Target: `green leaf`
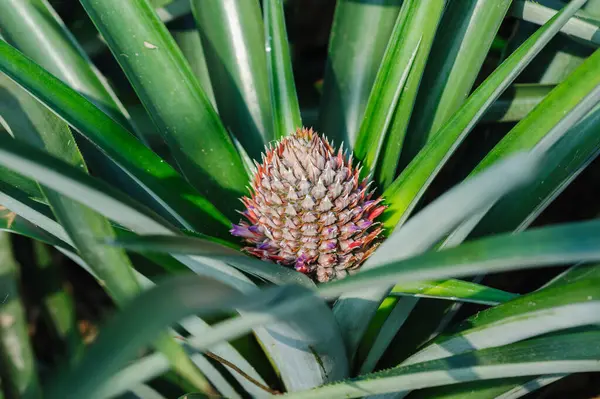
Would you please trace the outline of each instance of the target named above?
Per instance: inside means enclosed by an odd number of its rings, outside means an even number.
[[[383,216],[383,222],[385,227],[390,230],[404,222],[436,175],[458,146],[489,107],[527,65],[551,39],[585,1],[581,0],[574,0],[551,20],[534,34],[496,69],[478,88],[467,100],[463,106],[455,113],[433,139],[429,141],[388,189],[383,193],[389,206]]]
[[[7,168],[0,167],[0,183],[4,186],[10,186],[15,188],[21,191],[28,197],[32,199],[41,203],[45,203],[46,200],[41,193],[37,182],[33,181],[22,176],[18,174]]]
[[[349,0],[337,1],[330,37],[327,63],[324,80],[318,126],[326,136],[339,143],[345,142],[348,147],[353,149],[369,97],[402,3],[402,0],[392,0],[384,2],[360,2]]]
[[[2,390],[7,398],[40,399],[42,393],[38,379],[35,356],[29,338],[27,320],[23,303],[19,292],[18,271],[19,267],[13,257],[10,240],[10,235],[0,232],[0,292],[2,297],[0,304],[0,375],[2,381]]]
[[[466,100],[472,88],[499,28],[511,4],[511,0],[486,0],[482,1],[472,0],[450,2],[445,11],[427,62],[420,91],[417,97],[401,157],[401,167],[406,166],[410,161]]]
[[[482,122],[518,122],[527,116],[548,94],[555,86],[547,84],[514,84],[505,91],[490,107],[486,113],[482,118]]]
[[[571,126],[597,102],[600,90],[592,88],[590,92],[585,94],[582,101],[577,105],[570,108],[564,109],[555,108],[552,112],[561,112],[561,116],[566,115],[560,121],[551,127],[549,126],[545,137],[535,149],[544,151],[566,133],[567,129]],[[530,197],[528,206],[524,207],[522,211],[518,208],[523,204],[523,199],[513,195],[512,200],[517,199],[517,208],[515,218],[511,216],[504,216],[515,225],[503,225],[508,227],[505,231],[518,231],[523,229],[530,224],[535,217],[555,198],[556,193],[543,193],[537,192],[535,198]],[[539,170],[546,172],[554,173],[559,169],[561,174],[570,172],[568,170],[564,171],[556,165],[557,161],[556,157],[549,157],[549,163]],[[550,180],[547,189],[562,189],[562,182]],[[580,149],[581,155],[585,158],[585,153],[592,149]],[[537,185],[535,184],[522,188],[526,192]],[[573,130],[570,134],[578,134],[577,130]],[[496,212],[496,216],[502,221],[502,218]],[[564,154],[564,148],[559,151]],[[513,142],[519,140],[512,138]],[[542,177],[541,182],[545,182]],[[556,145],[553,149],[560,146]],[[565,82],[566,85],[571,82]]]
[[[32,224],[41,228],[64,244],[73,245],[71,240],[65,231],[63,227],[54,220],[54,216],[49,206],[44,205],[32,200],[24,193],[16,189],[0,184],[0,204],[6,209],[8,209],[18,216],[22,217]],[[13,217],[9,212],[7,223],[10,227],[10,222]]]
[[[525,295],[506,303],[480,312],[459,324],[456,333],[443,335],[406,360],[403,364],[412,364],[475,350],[505,345],[558,330],[595,324],[600,317],[598,312],[591,310],[600,305],[598,301],[600,290],[598,278],[589,278],[568,285],[552,287]]]
[[[405,322],[415,307],[418,302],[418,298],[414,297],[401,298],[395,304],[385,319],[379,330],[374,335],[373,342],[360,367],[358,375],[369,373],[373,371],[381,357],[387,349],[389,344],[392,340],[400,328]]]
[[[540,215],[543,210],[565,189],[598,155],[600,151],[600,139],[597,133],[600,126],[600,106],[596,106],[584,119],[570,129],[558,143],[549,150],[545,164],[536,180],[531,184],[520,189],[504,198],[487,214],[476,228],[473,234],[480,236],[496,232],[524,229]]]
[[[404,132],[410,116],[423,71],[444,6],[446,1],[411,1],[404,2],[399,14],[369,99],[354,148],[357,159],[365,165],[366,173],[375,172],[375,180],[381,188],[385,188],[388,175],[395,175],[395,169],[404,136]]]
[[[18,52],[8,44],[0,40],[0,70],[32,94],[54,112],[83,134],[135,178],[138,183],[147,190],[152,201],[147,202],[164,217],[188,229],[209,232],[216,235],[229,236],[226,230],[231,224],[211,203],[192,189],[189,185],[177,172],[150,150],[138,141],[123,127],[97,108],[90,102]]]
[[[112,397],[123,393],[129,388],[142,382],[151,380],[167,371],[169,367],[168,362],[161,353],[154,353],[136,361],[105,382],[103,388],[99,389],[98,395],[104,397]],[[210,352],[217,355],[237,368],[237,370],[228,369],[232,375],[248,393],[259,397],[264,394],[264,390],[258,387],[256,383],[266,386],[265,382],[248,361],[238,353],[232,345],[224,342],[209,348]],[[196,338],[211,333],[212,327],[197,316],[191,316],[178,323]],[[154,283],[138,273],[138,279],[146,289],[153,287]],[[178,338],[188,350],[192,347],[186,344],[187,339],[179,336]],[[247,377],[251,378],[256,382],[251,382],[248,378],[241,376],[242,371]],[[195,355],[194,359],[198,359]]]
[[[26,219],[18,215],[4,206],[0,205],[0,230],[24,236],[51,245],[64,245],[62,241],[56,238],[39,227],[30,222]],[[0,188],[0,204],[3,204],[4,194],[2,193],[2,188]]]
[[[599,281],[600,269],[597,265],[576,265],[562,273],[537,292],[527,296],[526,300],[517,301],[510,306],[501,308],[498,320],[502,320],[503,317],[524,319],[519,315],[526,314],[534,315],[537,308],[547,313],[551,306],[560,306],[567,303],[580,301],[585,302],[588,298],[589,294],[597,291],[593,283]],[[456,399],[464,397],[468,399],[478,399],[491,397],[507,399],[516,398],[566,376],[567,375],[551,375],[534,378],[528,377],[497,381],[488,381],[484,383],[476,383],[460,384],[456,386],[442,387],[417,392],[417,397],[438,397],[446,399]],[[483,323],[482,328],[494,328],[494,322],[492,318],[491,322]],[[592,285],[582,285],[580,281],[584,279],[591,281]],[[576,283],[568,288],[563,285]],[[536,309],[530,309],[533,302]],[[491,311],[484,311],[485,315]],[[469,334],[468,327],[465,332]],[[550,327],[556,329],[555,325]]]
[[[14,140],[0,141],[0,163],[29,177],[44,182],[43,185],[84,204],[127,228],[140,233],[161,233],[177,231],[174,227],[141,204],[121,193],[102,181],[94,178],[86,173],[80,168],[75,167],[47,153],[29,145]]]
[[[212,353],[235,365],[237,370],[228,369],[232,375],[245,390],[250,394],[256,396],[260,396],[264,395],[263,388],[257,386],[257,383],[267,387],[267,384],[254,368],[252,364],[247,361],[233,346],[226,342],[224,342],[209,348]],[[191,317],[185,319],[179,323],[182,327],[189,331],[193,336],[198,337],[211,331],[212,327],[198,317]],[[241,375],[241,371],[245,373],[246,377]],[[254,382],[248,379],[252,378]]]
[[[515,298],[519,295],[471,282],[453,279],[448,280],[426,281],[395,285],[390,294],[391,295],[398,296],[413,295],[418,297],[444,299],[488,305],[493,306]]]
[[[285,23],[283,4],[282,0],[266,0],[263,5],[264,11],[264,17],[267,63],[269,74],[269,82],[274,125],[273,130],[276,139],[289,135],[302,126],[298,101],[294,80]]]
[[[365,263],[359,275],[363,274],[392,259],[402,259],[428,250],[447,234],[472,215],[488,207],[504,195],[531,180],[535,175],[540,159],[534,156],[522,155],[513,160],[500,165],[488,175],[477,180],[467,180],[428,206],[405,225],[392,234]],[[334,306],[334,312],[344,334],[349,353],[354,353],[370,321],[382,300],[387,296],[394,283],[390,281],[388,287],[372,289],[367,291],[349,293],[341,296]],[[497,184],[500,179],[505,184]],[[427,280],[426,276],[419,280]]]
[[[247,295],[239,294],[227,287],[214,281],[180,276],[140,295],[106,327],[76,370],[55,380],[55,384],[48,394],[49,398],[58,398],[66,392],[92,392],[97,383],[115,372],[121,365],[135,354],[137,349],[152,339],[161,328],[191,314],[207,314],[225,309],[236,308],[251,312],[245,318],[236,319],[214,326],[212,335],[207,334],[195,340],[197,345],[209,345],[238,336],[254,326],[269,322],[283,314],[290,315],[302,308],[314,306],[311,292],[299,287],[276,287]],[[426,278],[442,278],[454,275],[464,275],[522,268],[564,264],[571,261],[600,259],[600,222],[595,221],[534,230],[512,235],[505,235],[476,241],[443,251],[430,253],[363,272],[335,282],[323,284],[317,290],[319,295],[329,298],[334,297],[345,291],[387,284],[393,280],[416,281]],[[139,333],[134,337],[121,333],[135,327]],[[70,383],[74,378],[81,383],[74,387]],[[598,305],[597,301],[589,301],[583,305]],[[545,373],[544,369],[536,369],[534,374]],[[95,365],[94,373],[90,373],[91,365]],[[139,309],[153,309],[150,313]],[[256,311],[269,308],[268,312]],[[570,369],[558,372],[575,371]],[[126,339],[129,345],[123,344]]]
[[[267,66],[264,29],[258,0],[241,1],[237,0],[224,1],[218,0],[191,0],[192,10],[197,22],[220,115],[223,122],[244,147],[252,158],[259,159],[265,144],[274,138]]]
[[[539,25],[543,25],[556,14],[555,10],[533,1],[516,0],[511,8],[510,12],[512,16]],[[596,25],[579,18],[572,17],[565,25],[560,32],[584,41],[595,47],[600,46],[600,28]]]
[[[173,39],[146,0],[123,1],[117,0],[82,0],[81,2],[87,13],[107,42],[111,51],[125,73],[162,137],[168,145],[179,167],[190,182],[207,198],[218,204],[222,211],[229,216],[234,216],[234,205],[245,190],[247,179],[239,156],[225,129]]]
[[[142,234],[176,234],[177,230],[142,205],[121,194],[109,186],[62,162],[43,152],[22,144],[12,141],[0,144],[0,162],[20,171],[26,175],[45,182],[46,186],[90,208],[119,223],[126,228]],[[233,269],[222,262],[215,262],[210,259],[201,259],[197,260],[190,257],[176,257],[197,272],[201,271],[221,280],[235,284],[237,280],[232,278]],[[105,241],[115,239],[110,235],[98,235],[94,245],[102,247]],[[244,287],[248,282],[238,281]]]
[[[240,270],[266,280],[272,283],[281,285],[294,283],[314,288],[314,283],[306,276],[290,268],[249,257],[236,250],[205,239],[190,237],[162,236],[145,235],[140,237],[124,238],[118,239],[111,244],[130,250],[145,252],[160,252],[187,255],[195,255],[211,259],[219,259],[224,261]]]
[[[550,147],[555,141],[566,133],[564,128],[560,124],[567,122],[571,127],[600,100],[600,76],[596,73],[600,65],[600,51],[596,51],[562,83],[557,86],[531,113],[511,130],[474,169],[473,173],[477,173],[499,159],[516,151],[528,150],[538,146],[543,148]],[[571,117],[567,114],[571,112],[578,114]],[[554,132],[561,129],[560,134]]]
[[[560,286],[568,284],[584,279],[594,279],[600,277],[600,265],[596,264],[591,265],[583,264],[578,264],[571,267],[551,280],[545,285],[541,289]]]
[[[403,364],[411,364],[449,356],[478,349],[500,346],[558,330],[598,323],[594,320],[598,312],[590,311],[589,307],[599,306],[592,301],[600,294],[597,266],[582,272],[574,270],[572,282],[568,284],[554,284],[505,304],[481,312],[460,324],[457,333],[441,336],[432,343],[406,360]],[[486,384],[487,389],[511,388],[518,389],[519,384],[506,386],[497,382],[493,384]],[[456,387],[450,391],[462,391],[461,387]],[[445,392],[444,388],[433,392]],[[521,382],[526,384],[531,378]],[[481,393],[485,396],[486,389]]]
[[[107,185],[35,148],[10,140],[6,142],[0,142],[0,163],[20,171],[24,174],[44,182],[46,186],[93,209],[118,223],[124,227],[140,234],[149,234],[172,235],[177,234],[177,230],[142,205],[121,194]],[[201,243],[205,247],[190,250],[202,256],[190,256],[176,255],[175,257],[196,272],[208,273],[213,277],[230,284],[235,284],[237,279],[232,275],[232,268],[221,261],[214,262],[221,254],[228,262],[245,271],[281,284],[293,282],[308,285],[312,284],[307,277],[293,270],[247,257],[229,248],[205,240],[201,241],[193,238],[160,237],[162,241],[175,246],[182,244],[187,247]],[[238,282],[246,287],[247,283],[244,279]],[[148,248],[141,238],[144,249]],[[99,236],[99,241],[104,241],[103,236]],[[105,242],[99,242],[95,245],[101,245]]]
[[[544,373],[583,372],[600,370],[597,360],[600,350],[596,343],[600,336],[598,331],[575,333],[537,339],[504,347],[488,349],[418,364],[399,367],[359,377],[348,381],[322,387],[309,391],[288,395],[291,399],[309,399],[340,397],[363,397],[368,394],[379,394],[397,391],[401,387],[406,390],[416,389],[479,380],[495,379]]]
[[[530,376],[523,377],[505,378],[498,380],[484,380],[419,390],[411,393],[411,398],[422,399],[484,399],[494,398],[495,399],[514,399],[534,390],[539,389],[561,378],[562,375],[534,378]]]
[[[65,26],[58,15],[45,0],[11,1],[3,2],[0,8],[0,28],[8,41],[48,71],[88,99],[122,125],[136,129],[137,137],[148,145],[140,131],[134,124],[123,105],[121,104],[103,76],[99,72]],[[77,143],[89,166],[95,174],[132,195],[144,195],[137,183],[109,158],[81,136],[76,136]],[[15,98],[10,100],[18,104],[23,95],[28,96],[27,93],[3,76],[4,86]],[[10,118],[14,120],[20,117],[22,111],[19,107]],[[23,123],[30,122],[25,115]],[[28,34],[23,34],[26,28]]]
[[[556,266],[571,262],[595,261],[600,253],[600,249],[595,248],[600,238],[600,232],[595,231],[600,225],[599,221],[589,221],[528,230],[517,234],[503,234],[469,242],[456,247],[437,252],[430,252],[404,260],[388,258],[383,265],[362,272],[348,278],[319,286],[320,294],[330,298],[342,293],[365,288],[370,285],[386,286],[392,281],[419,281],[425,279],[433,279],[456,277],[518,269],[529,267]]]
[[[411,41],[411,36],[416,33],[421,34],[420,45],[406,81],[394,110],[390,127],[384,139],[382,149],[375,168],[375,178],[381,191],[389,186],[395,178],[401,151],[421,82],[434,39],[447,2],[440,0],[429,1],[421,0],[416,2],[413,16],[406,21],[406,26],[409,30],[403,40]]]

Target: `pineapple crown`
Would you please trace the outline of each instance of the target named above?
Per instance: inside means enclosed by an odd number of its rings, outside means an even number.
[[[241,237],[250,245],[242,249],[259,258],[292,267],[320,282],[341,278],[358,270],[360,266],[375,250],[381,242],[380,234],[383,230],[375,220],[386,208],[381,204],[383,198],[372,199],[373,191],[369,191],[370,181],[359,178],[360,168],[352,166],[352,157],[347,158],[340,147],[337,153],[327,139],[320,136],[311,129],[303,128],[268,148],[252,180],[251,196],[241,198],[247,210],[240,213],[248,220],[233,226],[230,232],[235,236]]]

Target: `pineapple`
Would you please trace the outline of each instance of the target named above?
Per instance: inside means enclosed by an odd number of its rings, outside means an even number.
[[[370,189],[370,181],[359,178],[360,168],[352,166],[352,157],[346,157],[341,148],[336,152],[327,139],[310,129],[302,128],[277,143],[265,153],[252,181],[251,196],[241,199],[247,209],[241,213],[248,220],[232,226],[231,234],[243,238],[249,245],[243,250],[259,258],[292,267],[320,282],[325,282],[343,277],[358,270],[361,264],[373,253],[380,243],[383,230],[375,220],[384,211],[383,198],[372,199],[374,191]]]

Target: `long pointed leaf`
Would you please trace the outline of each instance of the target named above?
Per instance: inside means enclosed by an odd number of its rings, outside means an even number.
[[[158,236],[145,236],[119,239],[113,242],[114,245],[127,249],[145,252],[162,252],[174,254],[193,255],[215,259],[220,259],[241,270],[279,285],[294,283],[311,287],[315,284],[305,276],[292,269],[251,258],[235,250],[207,240],[192,237]]]
[[[402,3],[402,0],[391,0],[384,3],[376,2],[359,2],[348,0],[337,1],[331,32],[318,124],[323,133],[338,143],[345,142],[349,148],[353,148],[373,85]],[[363,29],[355,29],[358,25]]]
[[[363,397],[369,394],[392,392],[400,387],[409,390],[479,380],[495,379],[527,375],[536,375],[542,372],[554,373],[569,372],[598,371],[600,367],[596,359],[600,353],[600,349],[596,343],[600,336],[598,331],[583,333],[577,333],[538,339],[501,348],[494,348],[415,365],[400,367],[359,377],[348,381],[323,387],[310,391],[289,395],[293,399],[311,399],[337,397]]]
[[[418,281],[424,279],[433,279],[449,277],[457,277],[510,270],[515,268],[538,267],[582,261],[595,261],[600,253],[600,249],[594,248],[600,238],[600,232],[595,231],[600,225],[599,221],[589,221],[529,230],[518,234],[504,234],[474,241],[444,251],[432,252],[404,260],[392,261],[376,268],[370,269],[340,281],[335,281],[319,287],[321,295],[332,297],[356,289],[362,289],[370,285],[384,286],[393,281]]]
[[[382,190],[388,187],[395,178],[401,152],[413,109],[433,42],[445,8],[448,2],[444,0],[435,0],[431,1],[421,0],[414,3],[417,8],[414,12],[414,17],[406,22],[408,30],[403,40],[410,41],[414,31],[421,33],[420,46],[402,91],[394,108],[391,124],[383,142],[383,146],[375,168],[375,179]]]
[[[403,122],[408,122],[424,68],[438,23],[445,5],[444,0],[424,1],[411,1],[404,2],[399,14],[370,96],[354,149],[357,159],[365,165],[367,172],[375,172],[376,165],[386,165],[376,173],[376,180],[381,187],[386,188],[382,181],[386,179],[389,173],[387,164],[394,158],[394,152],[398,157],[404,136]],[[395,162],[391,173],[395,174]]]
[[[600,65],[600,50],[597,50],[562,83],[557,86],[531,113],[511,130],[477,166],[473,171],[476,173],[506,155],[516,151],[528,150],[537,147],[549,148],[558,138],[563,136],[567,131],[560,124],[567,122],[571,127],[600,100],[600,76],[596,73]],[[570,112],[579,113],[571,117]],[[560,133],[554,133],[560,129]]]
[[[285,25],[283,2],[279,0],[267,0],[264,4],[264,16],[267,63],[269,74],[269,81],[273,114],[274,132],[274,138],[280,138],[290,134],[302,126],[291,61]]]
[[[67,29],[57,14],[46,0],[8,0],[0,3],[0,28],[5,39],[26,54],[34,61],[90,100],[101,109],[120,123],[126,126],[130,123],[127,112],[112,90]]]

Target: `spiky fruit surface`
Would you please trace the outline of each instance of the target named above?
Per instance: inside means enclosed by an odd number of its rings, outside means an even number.
[[[251,198],[241,198],[247,209],[242,213],[248,220],[233,226],[231,233],[244,239],[249,245],[244,250],[262,259],[293,267],[321,282],[343,277],[357,270],[379,245],[382,228],[374,221],[383,211],[382,198],[373,199],[367,179],[359,181],[359,168],[352,165],[352,159],[347,159],[340,148],[337,154],[326,138],[321,137],[311,129],[299,129],[292,135],[281,140],[263,156],[263,163],[258,166],[251,186]]]

